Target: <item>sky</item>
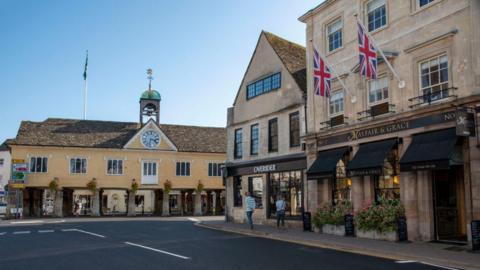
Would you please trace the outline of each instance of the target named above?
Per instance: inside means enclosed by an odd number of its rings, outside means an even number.
[[[227,108],[231,106],[262,29],[268,31],[299,44],[305,45],[305,25],[298,21],[298,17],[319,4],[322,0],[245,0],[241,1],[225,0],[139,0],[133,1],[121,0],[53,1],[0,0],[0,143],[6,139],[15,137],[22,120],[42,121],[50,117],[83,119],[83,73],[86,50],[89,50],[88,77],[88,101],[87,120],[100,120],[138,122],[139,98],[142,92],[148,88],[146,69],[153,68],[152,88],[158,90],[162,96],[160,123],[225,127]]]

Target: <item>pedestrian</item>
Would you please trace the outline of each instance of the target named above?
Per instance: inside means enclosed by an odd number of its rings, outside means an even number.
[[[279,196],[275,204],[276,206],[276,212],[277,224],[277,228],[281,227],[280,226],[280,221],[281,223],[283,228],[285,228],[285,217],[286,203],[282,196]]]
[[[79,215],[80,209],[79,202],[77,201],[75,201],[74,206],[74,213],[77,218]]]
[[[250,228],[251,229],[253,230],[253,220],[252,216],[256,205],[255,200],[250,194],[249,192],[245,192],[245,196],[246,214]]]

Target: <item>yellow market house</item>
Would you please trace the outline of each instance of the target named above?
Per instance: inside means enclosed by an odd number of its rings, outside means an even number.
[[[221,169],[226,159],[226,129],[220,128],[159,124],[161,95],[150,87],[140,97],[140,123],[62,119],[49,118],[42,122],[23,121],[16,137],[10,144],[12,159],[29,164],[25,188],[20,192],[23,205],[23,216],[28,216],[115,215],[201,215],[222,214],[224,207],[224,192]]]

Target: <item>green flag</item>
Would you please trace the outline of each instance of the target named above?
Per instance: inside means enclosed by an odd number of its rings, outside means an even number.
[[[88,79],[87,78],[87,74],[88,60],[88,49],[86,55],[86,59],[85,66],[83,76],[84,80]]]

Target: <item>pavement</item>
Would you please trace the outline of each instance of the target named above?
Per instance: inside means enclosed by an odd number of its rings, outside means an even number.
[[[221,231],[202,227],[214,223],[222,223],[219,219],[181,218],[132,218],[118,219],[103,218],[101,219],[69,219],[59,220],[47,219],[40,223],[3,224],[0,228],[0,269],[5,270],[28,269],[67,269],[71,270],[122,269],[246,269],[323,269],[356,270],[371,269],[416,270],[453,269],[410,261],[400,261],[311,246],[248,235]]]
[[[310,232],[305,232],[298,229],[278,229],[274,227],[262,225],[256,225],[254,230],[250,230],[246,224],[241,224],[216,220],[211,220],[202,222],[196,225],[207,228],[250,236],[259,237],[293,243],[302,244],[307,246],[323,248],[352,253],[400,261],[412,261],[441,266],[447,269],[451,268],[464,269],[480,269],[480,253],[474,253],[466,246],[462,246],[428,242],[410,242],[404,243],[383,241],[368,239],[363,239],[352,237],[346,237]]]

